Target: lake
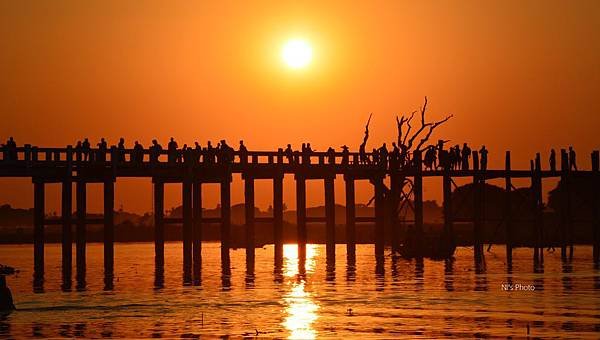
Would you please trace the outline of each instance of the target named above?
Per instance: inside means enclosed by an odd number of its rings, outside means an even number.
[[[257,249],[254,275],[247,275],[244,249],[231,250],[231,277],[221,277],[220,244],[204,243],[201,285],[183,285],[182,246],[179,241],[165,244],[165,262],[164,283],[159,287],[155,286],[154,243],[116,243],[115,248],[115,276],[113,290],[104,290],[102,244],[88,244],[86,288],[61,291],[61,244],[46,245],[45,282],[43,292],[33,292],[33,250],[31,245],[0,245],[0,263],[17,267],[22,272],[7,278],[19,311],[0,317],[0,338],[46,337],[162,337],[169,338],[217,336],[248,337],[256,336],[300,339],[356,337],[365,338],[422,338],[525,337],[528,331],[532,337],[555,337],[598,338],[600,334],[600,271],[592,267],[592,247],[577,246],[572,262],[561,263],[560,250],[545,253],[544,271],[534,270],[531,249],[515,249],[512,272],[508,272],[504,260],[504,246],[494,246],[486,255],[486,271],[475,271],[472,248],[458,248],[454,261],[411,261],[386,257],[383,272],[377,271],[373,245],[357,245],[356,266],[347,266],[345,246],[338,244],[335,269],[326,265],[324,245],[308,245],[305,272],[299,271],[297,245],[284,245],[284,265],[279,273],[273,270],[273,245]]]

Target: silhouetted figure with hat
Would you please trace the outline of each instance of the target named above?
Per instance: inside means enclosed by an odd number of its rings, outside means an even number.
[[[551,149],[549,158],[549,162],[550,170],[554,172],[555,170],[556,172],[556,154],[555,149]]]
[[[84,138],[82,145],[83,160],[85,161],[89,161],[89,157],[91,150],[91,148],[90,143],[88,138]]]
[[[13,300],[12,294],[6,283],[6,279],[5,275],[0,275],[0,312],[8,312],[16,310]]]
[[[481,149],[479,150],[480,160],[480,170],[484,171],[487,170],[488,156],[488,151],[485,147],[485,145],[482,145]]]
[[[576,154],[572,146],[569,146],[568,156],[569,162],[569,169],[577,171],[576,158]]]
[[[462,170],[469,170],[469,159],[471,156],[472,150],[468,147],[467,143],[464,143],[461,153],[462,166]]]
[[[349,149],[347,145],[344,145],[340,148],[342,148],[342,160],[341,164],[344,165],[348,165],[349,163]]]

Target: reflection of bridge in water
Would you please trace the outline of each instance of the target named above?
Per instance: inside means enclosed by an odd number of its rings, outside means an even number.
[[[446,257],[451,256],[455,247],[453,226],[454,222],[468,222],[473,224],[474,257],[476,264],[484,264],[482,228],[487,219],[484,215],[484,183],[491,179],[504,179],[506,193],[516,190],[511,179],[524,178],[531,180],[531,209],[534,217],[531,223],[535,235],[534,262],[543,262],[544,249],[542,186],[542,178],[560,178],[566,187],[572,178],[589,178],[590,185],[600,187],[599,151],[592,152],[592,171],[570,171],[566,151],[561,153],[561,171],[541,171],[539,153],[529,170],[511,170],[510,152],[506,153],[505,169],[499,170],[478,169],[478,153],[473,151],[474,170],[423,170],[420,151],[415,151],[410,166],[401,167],[359,162],[360,154],[349,152],[319,152],[286,154],[281,148],[275,152],[231,152],[232,159],[226,162],[203,150],[194,158],[180,151],[181,161],[171,155],[166,162],[167,151],[120,150],[115,147],[105,150],[91,150],[93,160],[84,162],[81,151],[71,148],[39,148],[26,145],[4,153],[0,166],[0,177],[29,177],[34,183],[34,270],[37,281],[43,281],[44,265],[44,226],[49,225],[62,225],[62,261],[63,281],[70,286],[72,262],[72,225],[75,224],[77,282],[85,284],[86,256],[86,224],[104,224],[104,267],[107,287],[112,287],[114,255],[114,183],[117,178],[140,177],[152,178],[154,198],[155,262],[158,282],[164,269],[164,237],[166,224],[183,224],[183,254],[184,280],[190,282],[200,277],[203,223],[220,223],[221,263],[224,274],[230,273],[230,244],[231,210],[230,187],[233,173],[240,173],[244,182],[246,246],[246,260],[248,268],[253,269],[255,252],[254,225],[258,222],[273,223],[275,269],[281,268],[283,259],[283,179],[286,174],[294,175],[296,185],[298,262],[301,269],[306,262],[307,223],[324,221],[326,230],[326,253],[329,266],[335,266],[335,222],[334,181],[337,175],[342,175],[345,182],[346,204],[346,242],[348,262],[354,264],[356,253],[356,223],[371,223],[375,225],[375,257],[383,263],[385,246],[390,245],[394,253],[408,252],[408,256],[418,258],[426,255],[419,251],[427,247],[423,232],[423,177],[437,177],[443,180],[443,200],[444,224],[436,254]],[[473,178],[473,218],[455,218],[452,203],[452,190],[454,177]],[[273,181],[273,215],[266,218],[255,217],[254,180],[267,179]],[[324,181],[325,217],[306,217],[306,180],[320,180]],[[374,216],[355,216],[355,180],[368,180],[374,187]],[[181,183],[183,216],[179,218],[165,218],[164,213],[164,183]],[[99,219],[88,218],[86,212],[86,187],[87,183],[102,183],[104,187],[104,217]],[[220,218],[202,217],[202,183],[216,183],[220,185]],[[560,215],[562,258],[573,257],[570,198],[562,202]],[[62,213],[59,219],[45,218],[45,183],[62,183]],[[514,239],[513,219],[510,194],[506,196],[501,224],[505,226],[507,246],[507,264],[512,263],[512,247],[520,241]],[[400,240],[397,209],[410,205],[414,213],[414,230],[410,242]],[[593,203],[594,247],[594,263],[600,262],[600,198],[598,189]],[[73,184],[75,183],[76,214],[72,217]],[[389,189],[384,181],[389,178]]]

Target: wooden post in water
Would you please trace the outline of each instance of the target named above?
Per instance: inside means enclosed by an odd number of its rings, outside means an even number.
[[[561,149],[561,196],[560,219],[561,241],[561,257],[563,261],[567,259],[567,245],[569,242],[569,222],[570,224],[569,210],[570,192],[568,182],[569,182],[568,177],[569,166],[568,161],[568,156],[565,149]]]
[[[593,238],[594,242],[593,247],[593,261],[595,265],[600,265],[600,152],[596,150],[592,152],[592,166],[594,191],[594,195],[592,211],[593,215]]]
[[[281,266],[283,263],[283,174],[274,177],[273,182],[273,201],[274,235],[274,258],[276,266]],[[283,162],[282,157],[278,157],[278,162]]]
[[[77,208],[76,217],[77,217],[76,224],[76,258],[77,280],[80,284],[85,281],[86,263],[86,208],[87,204],[86,191],[86,183],[82,180],[76,181],[76,204]]]
[[[446,250],[446,247],[453,248],[455,244],[454,240],[453,225],[453,219],[452,196],[452,180],[450,174],[450,170],[447,165],[444,171],[443,184],[443,205],[444,223],[444,227],[442,241],[442,245]]]
[[[512,202],[511,198],[512,194],[511,171],[511,158],[510,151],[506,151],[505,158],[505,196],[503,213],[504,215],[503,217],[505,222],[506,240],[506,256],[507,264],[510,268],[512,265],[513,234],[512,229]]]
[[[415,165],[415,173],[413,189],[414,205],[415,235],[416,244],[413,246],[417,247],[415,248],[419,254],[423,252],[423,245],[424,247],[423,239],[424,235],[423,224],[423,188],[422,165],[422,153],[419,151],[415,151],[413,154],[413,158]]]
[[[354,262],[350,260],[354,260],[356,255],[356,228],[355,219],[356,215],[355,208],[355,184],[354,179],[351,175],[345,174],[344,177],[345,181],[346,207],[346,236],[347,252],[348,262]]]
[[[69,173],[67,178],[62,182],[61,203],[62,229],[62,265],[63,283],[66,287],[70,287],[72,274],[72,183],[70,173]]]
[[[250,175],[246,175],[244,179],[245,214],[246,242],[246,263],[253,263],[255,256],[255,206],[254,180]]]
[[[335,260],[335,248],[336,244],[335,235],[335,209],[334,186],[334,177],[329,177],[324,179],[325,203],[326,227],[326,255],[330,262]]]
[[[114,267],[114,180],[112,177],[104,181],[104,269],[105,277],[110,279],[113,277]]]
[[[45,202],[45,183],[40,179],[34,179],[34,272],[36,276],[42,277],[44,273],[44,236]]]
[[[483,211],[484,207],[483,200],[484,183],[482,179],[482,175],[478,173],[479,171],[479,162],[477,150],[472,152],[473,160],[473,166],[475,173],[473,177],[473,199],[473,230],[474,252],[474,257],[476,265],[479,265],[483,263],[483,242],[482,238],[483,222]]]
[[[401,201],[402,179],[398,174],[392,172],[390,175],[390,180],[391,194],[393,202],[391,203],[390,220],[389,218],[390,225],[390,229],[392,254],[398,254],[400,249],[399,229],[399,225],[398,214],[397,210]]]
[[[195,281],[199,282],[201,278],[200,276],[201,272],[202,253],[201,249],[202,245],[202,202],[201,183],[195,180],[192,186],[192,191],[193,231],[193,275]]]
[[[384,259],[384,253],[385,237],[384,233],[385,223],[385,209],[384,190],[383,177],[379,177],[374,178],[375,200],[375,253],[376,259],[380,261]]]
[[[183,222],[182,226],[183,246],[183,265],[184,281],[187,282],[191,281],[192,277],[192,264],[193,242],[193,222],[192,199],[192,180],[189,176],[183,179],[182,186],[182,212]]]
[[[164,268],[164,183],[158,179],[154,179],[154,217],[155,239],[155,266],[156,271],[162,271]]]
[[[306,210],[306,185],[305,178],[300,175],[296,175],[296,195],[297,217],[297,227],[298,249],[298,255],[302,258],[300,255],[305,255],[307,240]]]
[[[221,182],[220,188],[221,194],[221,261],[223,268],[229,269],[230,263],[230,257],[229,253],[230,245],[231,214],[231,205],[230,178]]]
[[[534,169],[534,179],[535,183],[533,187],[534,191],[535,203],[535,238],[537,253],[535,257],[539,263],[543,263],[543,252],[544,248],[543,239],[543,205],[542,186],[541,163],[540,155],[538,152],[536,155]]]

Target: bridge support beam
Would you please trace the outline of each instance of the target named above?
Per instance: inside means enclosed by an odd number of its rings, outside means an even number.
[[[183,237],[183,276],[184,283],[190,283],[192,280],[192,264],[193,242],[193,222],[192,199],[192,182],[190,178],[183,179],[182,188],[182,197]]]
[[[34,276],[41,278],[43,278],[44,272],[44,228],[45,206],[45,184],[40,181],[34,181]]]
[[[593,183],[595,189],[594,191],[593,206],[592,210],[593,214],[593,238],[594,242],[593,247],[593,261],[596,266],[600,266],[600,152],[596,149],[592,154],[592,159]]]
[[[255,197],[254,178],[250,176],[246,176],[244,180],[245,214],[246,242],[246,261],[247,267],[253,267],[255,256]]]
[[[156,272],[161,273],[164,269],[164,183],[156,179],[154,181],[154,217],[155,239],[155,268]]]
[[[276,176],[273,181],[273,202],[274,234],[274,258],[276,267],[283,265],[283,174],[280,176]]]
[[[511,168],[511,156],[510,151],[506,151],[505,158],[505,195],[504,206],[503,210],[505,226],[506,238],[506,258],[508,269],[512,268],[512,259],[513,241],[512,218],[512,183],[510,174]]]
[[[346,205],[346,235],[347,257],[347,263],[354,263],[356,256],[356,226],[355,189],[355,183],[354,178],[348,175],[344,175],[345,183]]]
[[[385,221],[385,209],[384,190],[383,177],[378,177],[374,179],[375,199],[375,255],[377,260],[384,260],[384,249],[385,239],[384,235]]]
[[[423,223],[424,219],[423,214],[423,188],[422,165],[422,155],[420,151],[415,151],[413,155],[416,171],[414,178],[413,188],[414,206],[415,232],[415,238],[416,242],[414,246],[417,251],[418,257],[420,258],[423,251],[423,237],[424,233],[423,228]]]
[[[71,286],[72,270],[72,195],[72,182],[70,178],[62,182],[61,199],[62,232],[62,270],[63,288],[68,290]]]
[[[195,284],[199,284],[201,280],[201,271],[202,253],[201,249],[202,245],[202,200],[201,183],[196,181],[192,185],[193,223],[193,276]]]
[[[77,279],[78,285],[81,289],[85,285],[86,265],[86,210],[87,202],[86,183],[83,181],[76,181],[76,203],[77,207],[76,236],[76,255]]]
[[[104,181],[104,264],[105,286],[109,288],[112,287],[112,282],[114,274],[114,179],[112,178]]]
[[[326,234],[326,254],[327,258],[331,261],[335,261],[335,249],[336,245],[335,230],[335,208],[334,185],[334,177],[329,177],[324,179],[325,202]]]
[[[449,169],[446,169],[444,174],[443,181],[443,205],[444,223],[444,227],[441,247],[445,249],[454,249],[455,244],[454,240],[453,221],[452,192],[452,180],[449,173]]]
[[[229,252],[230,246],[231,213],[230,180],[226,180],[221,183],[220,187],[221,195],[221,259],[222,267],[229,270],[230,266],[230,256]]]
[[[297,223],[297,230],[298,248],[299,260],[305,259],[306,253],[307,235],[306,212],[306,181],[304,177],[296,176],[296,189]]]

